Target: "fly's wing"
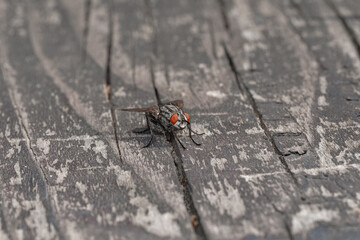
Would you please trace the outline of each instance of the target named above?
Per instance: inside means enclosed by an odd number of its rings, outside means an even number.
[[[163,105],[167,105],[170,104],[175,106],[181,109],[183,109],[184,104],[183,100],[175,100],[168,102]]]
[[[157,107],[156,105],[151,107],[145,108],[135,108],[121,109],[121,111],[135,112],[139,112],[150,113],[154,115],[158,115],[159,114],[159,110],[158,105]]]

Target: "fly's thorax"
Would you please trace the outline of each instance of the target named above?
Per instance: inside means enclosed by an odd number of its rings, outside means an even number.
[[[182,110],[176,106],[172,105],[165,105],[160,107],[160,111],[159,120],[166,130],[174,129],[175,130],[179,130],[183,129],[187,126],[188,122],[187,123],[187,118]]]

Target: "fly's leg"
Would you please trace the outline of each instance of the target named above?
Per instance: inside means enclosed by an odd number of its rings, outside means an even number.
[[[204,135],[206,133],[198,133],[193,130],[190,128],[190,131],[196,135]]]
[[[179,142],[183,149],[187,149],[186,148],[180,140],[173,131],[173,134],[176,140]]]
[[[161,127],[165,135],[167,141],[170,141],[171,139],[170,132],[166,130],[164,126],[159,122],[153,122],[156,124]]]
[[[147,126],[148,130],[150,130],[151,137],[149,142],[144,146],[141,148],[146,148],[150,146],[150,145],[153,140],[154,135],[152,130],[150,126],[149,120],[149,116],[147,114],[146,116]]]
[[[196,135],[202,135],[205,133],[198,133],[191,129],[191,125],[189,121],[188,126],[189,130]]]
[[[199,146],[202,144],[200,143],[198,143],[193,139],[192,134],[193,131],[192,131],[190,123],[187,125],[187,126],[189,130],[189,136],[193,142],[195,144]],[[199,134],[197,135],[201,135],[203,134]]]

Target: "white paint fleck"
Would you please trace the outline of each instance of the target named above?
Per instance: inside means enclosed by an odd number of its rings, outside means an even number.
[[[325,96],[319,96],[318,99],[318,105],[321,106],[328,106],[329,105],[326,100]]]
[[[49,24],[55,25],[59,25],[61,22],[62,21],[61,16],[57,11],[56,8],[56,3],[54,0],[50,0],[45,3],[47,3],[46,5],[47,11],[45,11],[44,17],[46,18],[46,22]]]
[[[10,127],[9,125],[6,125],[5,133],[5,137],[9,138],[11,136],[11,132]]]
[[[238,131],[229,131],[225,133],[228,135],[232,135],[230,134],[237,135],[238,133]]]
[[[38,138],[37,141],[37,147],[39,147],[42,152],[46,155],[49,153],[50,147],[50,141],[46,139],[42,138]]]
[[[321,195],[325,197],[331,197],[333,195],[328,189],[321,185],[320,189],[321,191]]]
[[[250,90],[251,93],[255,100],[256,100],[260,102],[266,102],[267,100],[267,99],[263,97],[258,94],[253,90]]]
[[[86,194],[85,193],[88,188],[86,185],[80,182],[76,182],[76,186],[82,194]]]
[[[343,199],[343,203],[344,202],[352,209],[359,208],[359,204],[354,201],[353,199],[347,198],[348,199]]]
[[[243,160],[247,160],[248,159],[248,155],[245,150],[242,150],[238,152],[239,156],[240,159]]]
[[[10,149],[9,149],[6,156],[5,157],[6,159],[10,159],[13,155],[14,153],[14,149],[12,148]]]
[[[327,88],[327,81],[325,76],[321,76],[319,79],[320,88],[320,92],[323,94],[326,94]]]
[[[285,103],[286,104],[290,105],[292,102],[290,96],[286,95],[282,95],[281,97],[281,101]]]
[[[294,234],[305,232],[306,232],[315,227],[317,222],[330,222],[339,217],[339,215],[338,211],[326,209],[320,207],[315,205],[301,205],[300,207],[300,211],[293,216],[292,219],[292,230]]]
[[[232,156],[232,157],[235,164],[239,163],[238,162],[237,156],[235,155]]]
[[[212,167],[216,167],[216,165],[219,170],[224,170],[225,168],[225,164],[227,161],[227,159],[223,158],[212,158],[210,162],[210,163]]]
[[[326,140],[324,136],[325,132],[324,128],[321,126],[317,126],[317,132],[319,133],[321,140],[320,140],[318,148],[316,148],[316,151],[319,157],[321,167],[326,167],[333,166],[335,165],[332,160],[332,157],[330,153],[330,149],[332,145],[329,141]]]
[[[76,223],[75,222],[67,221],[66,222],[67,235],[69,236],[69,239],[73,239],[80,240],[84,239],[83,235],[81,233],[81,228],[78,228]]]
[[[179,226],[177,222],[177,217],[173,214],[169,212],[161,213],[156,206],[150,203],[147,198],[143,197],[135,197],[130,200],[130,203],[138,207],[136,214],[133,218],[133,222],[138,225],[145,228],[149,232],[161,237],[180,237],[181,235]]]
[[[296,174],[301,173],[305,173],[309,175],[313,175],[315,176],[320,174],[321,173],[332,173],[345,172],[350,168],[355,168],[359,170],[360,170],[360,164],[350,164],[346,165],[338,165],[330,167],[311,168],[309,169],[293,169],[292,171]],[[286,174],[287,173],[283,170],[281,171],[260,173],[254,174],[243,174],[237,175],[242,178],[243,178],[247,181],[254,180],[252,179],[262,178],[266,176],[273,176]],[[358,193],[357,196],[358,200],[360,200],[360,193]]]
[[[337,165],[326,167],[315,168],[307,169],[302,169],[304,170],[298,169],[294,170],[294,173],[299,173],[304,172],[309,175],[317,175],[320,173],[325,173],[323,172],[332,173],[339,173],[348,171],[348,168],[355,168],[359,170],[360,170],[360,165],[358,164],[348,164],[344,165]]]
[[[215,236],[224,236],[226,233],[227,239],[244,239],[246,236],[251,235],[259,236],[263,232],[258,229],[255,227],[259,227],[259,225],[250,220],[250,221],[243,219],[242,218],[241,222],[236,229],[236,231],[234,231],[234,226],[229,224],[227,224],[223,221],[219,220],[220,221],[207,221],[206,224],[208,229],[211,229],[211,234]],[[222,239],[221,237],[219,238],[215,238],[218,239]]]
[[[88,196],[87,198],[86,192],[88,188],[88,186],[83,183],[79,182],[75,182],[77,183],[75,184],[78,189],[82,195],[82,198],[83,200],[86,204],[85,208],[89,211],[92,211],[93,209],[93,205],[89,203]]]
[[[347,149],[344,149],[344,150],[340,152],[338,156],[335,157],[338,163],[343,164],[347,163],[346,162],[345,157]]]
[[[114,96],[119,97],[126,97],[126,92],[124,91],[124,87],[120,87],[114,94]]]
[[[62,160],[62,162],[59,169],[56,167],[52,167],[55,166],[58,162],[60,160],[56,159],[55,160],[48,164],[47,167],[50,172],[53,172],[49,175],[51,176],[55,175],[56,177],[56,183],[59,184],[63,183],[63,182],[66,178],[68,174],[69,166],[68,168],[68,163],[70,163],[74,161],[75,160],[72,160],[66,159],[64,163]]]
[[[19,162],[16,162],[14,166],[14,169],[16,173],[16,177],[12,177],[10,180],[10,184],[13,185],[17,184],[21,184],[22,177],[21,176],[20,166]]]
[[[245,132],[248,134],[256,134],[263,133],[263,130],[262,129],[257,127],[254,127],[250,129],[245,129]]]
[[[107,146],[102,140],[98,140],[95,138],[86,135],[81,139],[84,140],[84,144],[82,147],[85,151],[90,150],[94,151],[97,154],[101,154],[104,159],[107,159]]]
[[[245,213],[245,206],[243,201],[237,188],[232,187],[226,178],[224,181],[224,186],[222,185],[219,186],[220,190],[216,190],[214,183],[210,181],[208,184],[210,188],[204,187],[204,193],[206,197],[209,201],[211,205],[218,209],[221,215],[226,213],[234,219],[243,216]]]
[[[245,29],[241,32],[243,36],[243,37],[247,39],[249,41],[257,41],[261,40],[262,37],[261,36],[259,32],[258,31],[254,31],[254,29]]]
[[[51,129],[47,129],[45,133],[47,136],[53,136],[57,133],[54,131],[49,130]]]
[[[255,155],[256,158],[263,160],[263,162],[271,162],[273,158],[274,157],[273,152],[269,152],[268,149],[264,148],[263,149],[259,149],[259,150]]]
[[[116,175],[117,177],[116,181],[118,186],[124,187],[127,189],[132,189],[136,187],[130,171],[126,171],[119,168],[115,168]]]
[[[220,99],[226,97],[226,94],[219,91],[219,90],[216,90],[212,91],[207,91],[206,94],[208,96],[218,98]]]
[[[56,182],[57,184],[61,184],[64,181],[68,174],[68,168],[66,165],[65,167],[61,167],[59,171],[56,171],[56,178],[57,176]]]
[[[105,160],[106,158],[107,160],[107,145],[105,145],[105,143],[101,140],[96,140],[95,142],[95,146],[91,149],[96,153],[101,153],[101,154]]]

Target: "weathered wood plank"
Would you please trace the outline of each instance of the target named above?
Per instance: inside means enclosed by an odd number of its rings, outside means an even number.
[[[248,239],[357,239],[360,235],[360,161],[360,128],[359,89],[360,65],[358,20],[359,4],[356,0],[323,0],[315,1],[277,0],[273,1],[229,0],[172,1],[158,0],[130,1],[71,0],[37,1],[0,1],[0,239]],[[141,150],[151,136],[132,133],[132,129],[144,126],[143,115],[119,111],[113,106],[127,107],[156,105],[157,90],[162,100],[183,98],[194,129],[205,134],[194,138],[204,144],[198,147],[192,144],[185,131],[177,135],[188,149],[184,150],[174,141],[168,143],[163,133],[157,133],[151,147]]]
[[[301,201],[296,194],[292,180],[272,148],[258,122],[246,95],[239,90],[221,42],[226,30],[222,29],[220,12],[217,5],[205,1],[172,3],[165,1],[152,1],[151,9],[154,21],[153,39],[156,49],[153,54],[156,67],[154,67],[155,84],[163,98],[172,98],[183,97],[185,101],[185,108],[190,112],[195,130],[206,133],[201,139],[203,145],[197,148],[183,133],[181,139],[189,149],[181,151],[185,170],[192,188],[192,198],[209,239],[229,239],[249,237],[289,237],[285,215],[270,202],[271,192],[283,197],[286,203]],[[273,177],[274,172],[279,174]],[[290,195],[284,189],[288,189]]]
[[[23,107],[19,102],[21,97],[19,89],[15,82],[17,77],[13,67],[9,63],[9,57],[7,45],[5,42],[4,36],[11,35],[23,34],[23,23],[21,14],[23,13],[20,8],[12,9],[6,4],[3,1],[0,8],[1,14],[1,54],[0,58],[1,66],[1,103],[2,107],[1,114],[1,143],[2,149],[0,158],[1,160],[1,175],[2,179],[1,190],[4,222],[6,223],[9,239],[29,239],[37,237],[40,239],[61,239],[64,235],[59,224],[57,212],[49,195],[49,190],[47,186],[47,180],[38,161],[38,158],[33,148],[34,144],[29,138],[29,132],[23,127],[29,124],[27,116],[22,113]],[[18,19],[12,32],[5,28],[8,23],[7,16],[11,15]],[[20,42],[13,42],[14,45]]]
[[[145,39],[141,39],[141,29],[146,26],[146,19],[144,15],[145,6],[143,2],[130,2],[114,1],[110,3],[93,0],[89,22],[89,32],[87,44],[87,50],[88,56],[104,69],[109,69],[110,73],[107,77],[108,84],[108,92],[111,103],[121,107],[144,106],[156,104],[156,100],[151,83],[149,72],[149,62],[144,53],[151,47],[150,42]],[[139,198],[134,191],[139,187],[130,185],[128,194],[130,202],[135,202],[135,207],[142,209],[148,213],[142,218],[134,219],[133,223],[142,227],[148,232],[160,237],[179,238],[184,237],[188,239],[195,238],[184,204],[181,189],[167,144],[163,138],[156,137],[153,145],[146,149],[141,148],[150,140],[148,135],[138,135],[131,132],[135,128],[143,127],[144,116],[137,114],[132,114],[114,111],[113,121],[116,121],[119,139],[119,146],[124,164],[133,170],[135,177],[142,181],[142,187],[152,194],[143,197],[145,206],[137,206],[135,201]],[[73,22],[78,22],[76,14],[70,1],[63,1],[66,8],[70,15]],[[81,25],[72,24],[77,35],[81,39]],[[109,57],[105,55],[98,49],[108,50],[110,44],[111,49]],[[105,25],[110,31],[103,31]],[[126,216],[124,220],[131,219],[131,216]]]
[[[1,212],[2,222],[1,220],[2,229],[1,238],[8,239],[15,239],[25,235],[29,239],[35,236],[59,236],[54,230],[54,226],[49,222],[49,229],[47,225],[46,211],[44,205],[46,189],[44,189],[44,180],[27,146],[27,140],[23,139],[19,120],[10,100],[15,98],[9,96],[3,77],[4,68],[2,68],[0,77],[1,89],[1,115],[0,119],[1,123],[1,149],[0,153],[1,165]],[[39,224],[39,227],[45,227],[42,233],[34,223]]]
[[[35,208],[28,216],[20,215],[19,221],[30,222],[28,227],[17,223],[11,233],[21,231],[30,238],[36,237],[46,239],[54,238],[85,239],[93,238],[110,239],[140,239],[179,238],[192,235],[181,221],[182,205],[179,191],[173,181],[177,181],[175,172],[170,161],[170,168],[153,160],[156,153],[148,150],[150,156],[148,165],[137,144],[120,146],[122,151],[120,156],[115,142],[110,107],[104,89],[105,69],[87,56],[86,62],[82,61],[81,41],[77,39],[67,19],[65,9],[57,2],[38,1],[30,4],[19,2],[7,3],[1,15],[5,18],[1,23],[2,31],[1,44],[1,61],[5,71],[4,75],[10,94],[15,95],[13,103],[18,110],[22,123],[22,133],[18,136],[12,131],[8,137],[12,141],[19,140],[30,153],[28,165],[30,178],[26,176],[25,165],[20,165],[20,180],[12,188],[23,188],[35,181],[30,190],[33,194],[30,200],[22,195],[18,197],[24,203],[19,206],[12,206],[13,211],[20,211],[22,206]],[[7,168],[16,173],[20,158],[14,155],[12,165]],[[10,194],[4,203],[8,204],[11,199]],[[10,189],[11,194],[16,194],[16,189]],[[96,50],[107,52],[106,48]]]
[[[334,44],[339,38],[339,32],[343,32],[340,21],[331,17],[332,10],[323,3],[320,8],[313,7],[323,1],[309,2],[306,8],[291,1],[256,1],[228,1],[228,18],[232,40],[228,45],[237,70],[242,77],[243,83],[248,89],[262,117],[264,124],[268,128],[277,147],[297,180],[297,190],[304,201],[302,204],[291,202],[295,209],[288,209],[283,212],[289,216],[290,230],[295,238],[303,239],[322,234],[326,239],[342,235],[354,237],[358,235],[358,224],[354,224],[354,219],[358,218],[356,211],[360,204],[356,196],[359,166],[358,158],[359,152],[359,121],[356,115],[357,107],[346,101],[346,95],[356,94],[358,74],[358,60],[350,39],[345,36],[341,43]],[[303,214],[310,221],[306,222],[299,217]],[[335,229],[340,229],[341,235],[334,234]],[[322,12],[322,19],[313,15]],[[343,186],[352,186],[350,191]],[[289,127],[283,128],[286,121]],[[354,176],[346,179],[345,175]],[[347,201],[355,203],[350,206]],[[346,65],[346,71],[342,66]]]

